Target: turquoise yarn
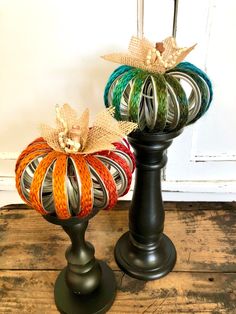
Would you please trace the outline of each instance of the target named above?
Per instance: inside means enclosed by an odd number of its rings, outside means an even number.
[[[206,112],[209,107],[208,93],[208,92],[203,81],[199,76],[199,75],[192,71],[184,69],[181,68],[181,72],[184,73],[185,73],[193,79],[197,84],[201,94],[201,100],[200,109],[196,117],[189,123],[186,124],[190,125],[188,124],[192,124],[195,122]],[[176,71],[176,67],[167,72],[167,73],[171,74],[171,73]]]
[[[115,107],[115,118],[118,120],[125,120],[137,122],[141,130],[145,130],[151,132],[162,132],[167,133],[178,130],[197,121],[209,109],[213,96],[212,83],[206,74],[196,66],[188,62],[182,62],[172,69],[163,74],[152,73],[136,68],[124,65],[117,68],[109,78],[104,91],[104,102],[106,107],[112,106]],[[188,82],[192,88],[192,95],[188,98],[184,89],[181,84],[182,80]]]
[[[212,101],[213,97],[213,87],[211,82],[209,78],[205,72],[204,72],[200,69],[191,63],[189,62],[181,62],[174,68],[184,70],[189,70],[196,73],[201,77],[202,77],[205,82],[207,83],[210,93],[210,98],[206,111],[207,111]]]
[[[130,66],[122,65],[123,66],[118,67],[110,76],[106,85],[104,92],[104,103],[106,107],[109,107],[108,100],[108,96],[109,90],[112,84],[116,79],[117,78],[121,75],[127,71],[131,69],[131,67]]]
[[[119,80],[117,84],[114,89],[113,94],[112,104],[115,108],[115,118],[119,120],[121,120],[120,109],[121,98],[124,91],[127,86],[132,79],[140,73],[140,70],[136,68],[130,68],[130,70],[129,71],[125,71]]]

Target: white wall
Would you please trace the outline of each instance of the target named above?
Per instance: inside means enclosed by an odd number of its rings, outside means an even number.
[[[93,115],[103,107],[103,91],[109,74],[118,66],[104,61],[99,56],[109,52],[126,50],[131,35],[136,34],[136,0],[85,0],[0,0],[0,141],[0,192],[0,205],[10,202],[20,201],[15,194],[14,183],[14,171],[15,159],[21,150],[33,139],[39,135],[38,127],[41,122],[54,122],[54,104],[69,103],[77,108],[89,107]],[[160,17],[156,18],[157,7],[162,1],[149,0],[146,13],[150,19],[147,21],[146,27],[153,36],[153,26],[151,19],[155,19],[155,27],[162,27]],[[165,25],[160,32],[160,39],[167,35],[169,30],[171,15],[168,8],[172,9],[172,1],[170,0],[161,6],[168,13],[164,21]],[[168,31],[164,29],[168,26]]]
[[[0,152],[16,152],[20,150],[38,134],[38,125],[43,121],[48,122],[54,120],[54,107],[56,103],[62,104],[68,102],[74,106],[88,106],[94,112],[103,107],[103,91],[106,80],[109,74],[115,66],[111,64],[107,64],[99,57],[106,52],[126,45],[130,36],[135,30],[135,14],[128,14],[135,9],[135,1],[109,1],[101,0],[97,1],[59,0],[8,0],[0,2],[0,84],[1,88],[0,97],[0,114],[1,120],[0,127],[1,139]],[[1,167],[1,174],[8,175],[12,174],[11,170],[5,170]],[[118,22],[121,17],[125,23]]]
[[[103,105],[103,91],[108,77],[117,65],[103,61],[99,56],[110,52],[126,50],[131,35],[136,34],[136,0],[25,0],[0,0],[0,206],[19,201],[14,186],[14,171],[15,159],[21,150],[33,139],[39,135],[38,127],[41,122],[52,123],[54,119],[54,104],[69,103],[77,108],[90,107],[93,116]],[[222,1],[218,0],[180,0],[178,39],[181,46],[198,42],[198,46],[189,59],[201,66],[205,65],[206,57],[207,41],[206,36],[202,36],[209,18],[209,6],[213,7],[221,3],[227,3],[228,13],[235,15],[233,0]],[[173,0],[145,0],[145,34],[150,40],[159,41],[171,34],[173,9]],[[219,40],[219,45],[223,42],[223,51],[228,57],[226,39],[231,38],[228,33],[226,38],[221,34]],[[176,187],[167,183],[163,186],[168,190],[175,191]],[[228,114],[229,122],[233,124],[233,115]],[[172,193],[170,199],[177,198],[176,193]],[[227,149],[231,144],[227,142]],[[212,146],[212,136],[208,135],[211,140]],[[231,109],[235,104],[230,104]]]

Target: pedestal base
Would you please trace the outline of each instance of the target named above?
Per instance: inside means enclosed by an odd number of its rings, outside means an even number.
[[[158,246],[154,248],[135,245],[132,244],[130,237],[129,232],[127,232],[119,239],[116,245],[115,250],[115,258],[118,265],[124,272],[133,277],[138,279],[145,280],[154,280],[162,277],[168,274],[173,268],[176,262],[176,251],[173,243],[164,233]]]
[[[105,262],[99,261],[102,271],[102,275],[101,282],[97,289],[90,294],[86,295],[77,295],[70,291],[67,286],[65,280],[65,269],[60,273],[56,281],[55,286],[54,292],[55,302],[58,309],[60,313],[73,314],[79,314],[106,313],[112,305],[114,301],[116,294],[116,283],[114,275],[111,269],[107,266]]]

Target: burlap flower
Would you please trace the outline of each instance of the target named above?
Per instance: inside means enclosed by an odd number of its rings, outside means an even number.
[[[89,125],[89,111],[85,110],[79,118],[76,112],[67,103],[61,107],[57,106],[56,111],[57,115],[56,120],[56,129],[47,125],[41,125],[41,135],[54,150],[66,153],[83,154],[88,154],[104,150],[110,150],[114,149],[113,143],[119,141],[137,127],[137,124],[125,121],[116,121],[113,117],[114,109],[108,109],[104,110],[96,116],[95,120],[91,128]]]

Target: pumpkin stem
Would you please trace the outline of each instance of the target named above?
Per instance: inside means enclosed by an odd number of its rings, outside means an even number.
[[[163,42],[157,42],[155,47],[157,51],[158,50],[160,53],[161,55],[164,51],[165,50]]]

